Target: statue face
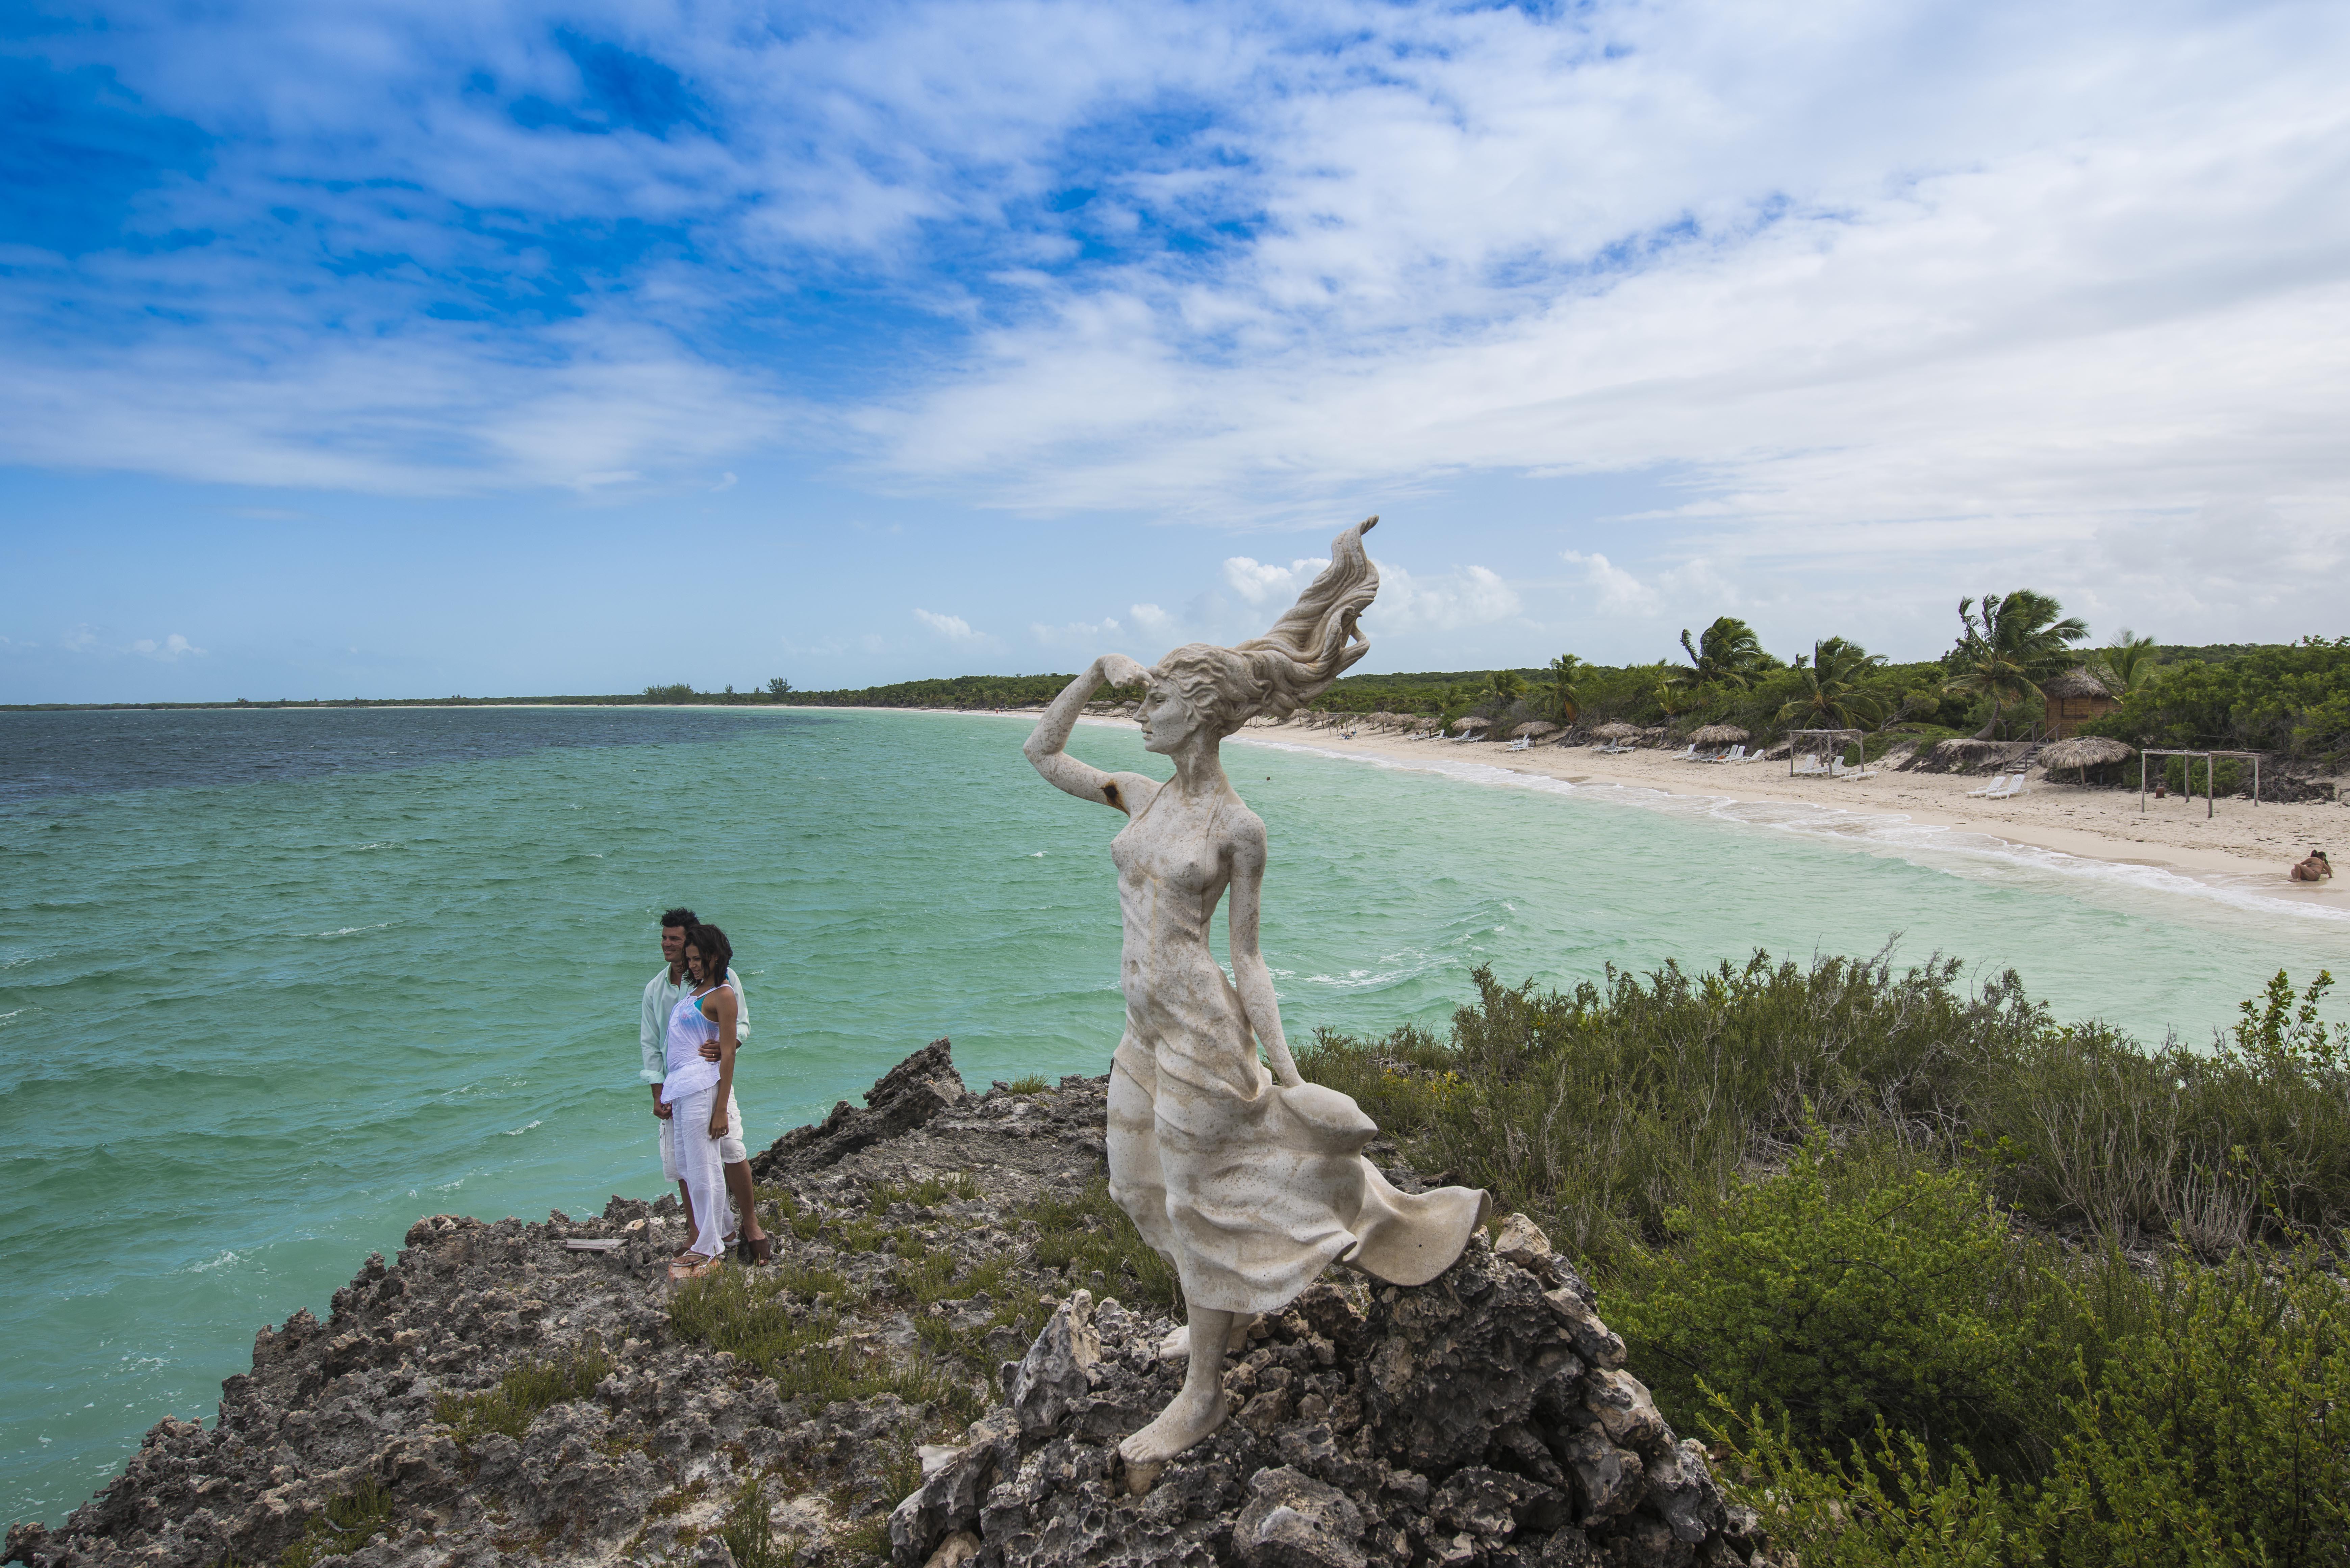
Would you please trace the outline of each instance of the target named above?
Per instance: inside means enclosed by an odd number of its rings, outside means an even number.
[[[1149,680],[1139,715],[1145,749],[1162,755],[1173,752],[1199,728],[1199,720],[1175,683],[1155,676]]]

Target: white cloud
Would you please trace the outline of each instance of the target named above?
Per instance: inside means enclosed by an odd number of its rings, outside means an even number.
[[[1570,550],[1560,552],[1563,561],[1580,567],[1595,595],[1593,605],[1597,614],[1607,617],[1643,617],[1655,615],[1661,607],[1658,593],[1628,571],[1614,565],[1605,554],[1586,554]]]
[[[0,283],[0,461],[155,472],[200,480],[403,492],[696,483],[735,453],[781,447],[842,454],[891,491],[949,489],[1006,508],[1115,510],[1243,525],[1326,512],[1331,498],[1491,472],[1669,474],[1688,504],[1621,525],[1670,545],[1606,545],[1656,584],[1614,590],[1627,607],[1699,557],[1749,586],[1755,560],[1798,581],[1921,581],[2029,558],[2088,560],[2105,536],[2251,507],[2324,555],[2350,543],[2350,10],[2303,4],[2038,6],[2008,0],[1773,10],[1713,0],[1603,0],[1576,7],[917,0],[781,29],[742,3],[579,12],[521,1],[472,11],[233,7],[207,22],[42,35],[60,69],[101,66],[151,113],[189,117],[215,137],[207,168],[142,194],[132,243],[82,259],[12,247]],[[578,103],[584,81],[554,22],[667,62],[695,103],[690,121],[580,136],[517,122],[520,98]],[[2271,601],[2253,572],[2202,582],[2178,608],[2248,636]],[[847,384],[788,337],[797,322],[861,349],[873,379]],[[1253,607],[1294,591],[1295,568],[1245,558],[1229,590]],[[559,236],[633,226],[662,243],[556,253]]]
[[[914,617],[935,633],[956,643],[973,643],[987,640],[986,634],[977,631],[962,617],[935,613],[917,607],[913,611]]]
[[[1380,562],[1380,591],[1368,618],[1382,632],[1451,631],[1519,618],[1524,611],[1519,594],[1495,572],[1475,564],[1423,578],[1393,563]]]
[[[1122,641],[1120,623],[1115,618],[1106,618],[1097,623],[1073,622],[1055,627],[1041,623],[1032,623],[1030,628],[1033,639],[1041,645],[1054,648],[1073,647],[1084,649],[1098,649],[1106,639],[1118,639]]]
[[[1148,603],[1137,603],[1129,607],[1129,616],[1140,630],[1155,634],[1162,634],[1170,630],[1174,624],[1173,618],[1158,605]]]
[[[154,639],[141,639],[131,643],[126,651],[166,662],[172,662],[189,655],[203,656],[206,650],[192,646],[184,635],[173,631],[160,645]]]
[[[1222,566],[1224,582],[1253,607],[1271,603],[1286,608],[1329,563],[1326,558],[1298,558],[1286,566],[1258,562],[1245,556],[1227,558]]]

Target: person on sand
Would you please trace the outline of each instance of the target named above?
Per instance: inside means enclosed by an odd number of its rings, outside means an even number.
[[[1268,635],[1230,649],[1194,643],[1170,652],[1152,670],[1118,654],[1097,658],[1049,706],[1024,748],[1034,767],[1057,789],[1128,817],[1110,845],[1120,892],[1126,1029],[1113,1056],[1107,1118],[1110,1191],[1148,1242],[1177,1269],[1188,1323],[1172,1352],[1190,1355],[1183,1388],[1163,1413],[1118,1446],[1128,1465],[1145,1471],[1199,1442],[1226,1418],[1221,1370],[1228,1350],[1261,1314],[1282,1309],[1337,1259],[1396,1284],[1420,1285],[1451,1264],[1490,1206],[1484,1192],[1453,1187],[1418,1196],[1398,1192],[1359,1152],[1378,1129],[1347,1096],[1302,1082],[1285,1042],[1271,973],[1257,942],[1267,843],[1263,823],[1240,799],[1220,763],[1219,743],[1255,715],[1294,713],[1368,650],[1355,624],[1376,593],[1378,576],[1361,547],[1367,523],[1338,535],[1330,566]],[[1101,772],[1064,751],[1089,696],[1103,682],[1147,688],[1139,716],[1144,748],[1173,761],[1174,779]],[[1229,889],[1230,980],[1210,946],[1211,919]]]
[[[733,950],[723,932],[712,925],[695,925],[688,930],[682,956],[690,992],[672,1007],[666,1031],[664,1098],[670,1111],[665,1174],[685,1188],[695,1233],[687,1249],[671,1261],[671,1280],[691,1279],[713,1271],[723,1259],[728,1246],[722,1233],[727,1205],[720,1145],[729,1129],[728,1107],[738,1036],[739,1002],[725,983]],[[719,1055],[714,1063],[705,1058],[704,1046],[715,1044]]]
[[[2307,857],[2292,867],[2288,875],[2293,881],[2313,883],[2330,878],[2333,874],[2329,860],[2324,851],[2314,848]]]
[[[666,1075],[665,1042],[670,1014],[690,987],[682,959],[688,931],[701,922],[691,909],[677,908],[666,911],[660,919],[660,946],[665,966],[645,986],[640,1007],[640,1080],[650,1085],[653,1116],[658,1119],[660,1153],[664,1168],[675,1174],[671,1112],[664,1098],[662,1082]],[[748,1162],[740,1108],[731,1090],[725,1103],[729,1127],[721,1143],[721,1158],[734,1209],[743,1217],[737,1248],[745,1263],[764,1263],[772,1257],[772,1242],[757,1223],[754,1185]],[[729,967],[724,973],[724,983],[736,998],[738,1044],[746,1042],[750,1032],[747,1002],[738,976]],[[681,1181],[681,1200],[686,1204],[689,1235],[696,1227],[691,1198]],[[720,1051],[714,1040],[703,1045],[703,1060],[716,1063]]]

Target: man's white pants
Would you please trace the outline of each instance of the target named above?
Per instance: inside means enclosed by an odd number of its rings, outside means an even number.
[[[698,1231],[691,1251],[713,1259],[724,1253],[723,1231],[730,1211],[724,1183],[720,1140],[710,1137],[707,1129],[716,1094],[714,1085],[672,1102],[672,1116],[665,1121],[662,1140],[664,1170],[670,1179],[683,1181],[692,1204]]]

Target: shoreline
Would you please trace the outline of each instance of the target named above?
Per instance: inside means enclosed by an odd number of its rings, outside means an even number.
[[[1515,754],[1490,742],[1416,742],[1384,733],[1345,740],[1337,732],[1282,725],[1245,730],[1233,740],[1459,776],[1457,767],[1485,767],[1534,783],[1710,804],[1705,814],[1759,826],[1805,827],[1887,845],[1965,854],[2026,852],[2040,862],[2069,860],[2167,874],[2240,902],[2253,898],[2290,912],[2350,919],[2350,891],[2340,880],[2314,885],[2289,882],[2284,869],[2313,846],[2331,849],[2350,837],[2350,814],[2340,803],[2221,803],[2208,820],[2200,796],[2148,800],[2142,815],[2136,793],[2078,787],[2033,778],[2023,794],[2006,801],[1970,800],[1966,793],[1989,782],[1972,775],[1883,772],[1869,779],[1792,778],[1779,763],[1711,764],[1679,762],[1653,750],[1600,756],[1595,747],[1537,747]]]
[[[1790,776],[1783,763],[1694,763],[1649,749],[1602,756],[1596,746],[1539,746],[1511,753],[1501,743],[1409,740],[1387,732],[1345,739],[1337,730],[1284,723],[1247,727],[1229,738],[1235,742],[1431,773],[1459,780],[1622,792],[1627,804],[1643,804],[1643,795],[1706,805],[1705,815],[1751,826],[1804,829],[1901,849],[2026,859],[2062,872],[2067,861],[2152,873],[2146,885],[2174,894],[2214,894],[2230,904],[2306,917],[2350,920],[2350,886],[2342,879],[2314,885],[2288,881],[2284,870],[2311,848],[2350,848],[2350,801],[2258,804],[2238,796],[2219,804],[2207,819],[2201,795],[2148,799],[2142,814],[2136,792],[2075,786],[2034,776],[2023,794],[2002,802],[1969,799],[1990,780],[1970,774],[1884,772],[1866,780]],[[1037,711],[907,708],[842,708],[837,711],[939,714],[1035,722]],[[1082,715],[1080,724],[1133,730],[1130,718]],[[1464,773],[1470,767],[1517,777],[1479,780]]]

